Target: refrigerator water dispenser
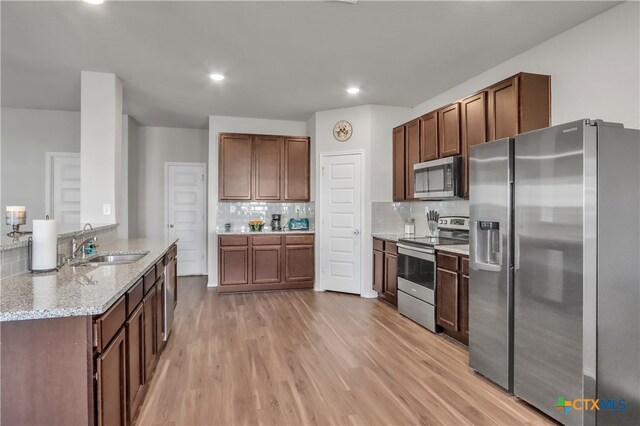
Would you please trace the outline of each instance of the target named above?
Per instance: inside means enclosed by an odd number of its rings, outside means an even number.
[[[476,221],[476,239],[475,262],[480,265],[493,269],[500,270],[502,258],[501,251],[501,245],[500,226],[499,222],[485,221]]]

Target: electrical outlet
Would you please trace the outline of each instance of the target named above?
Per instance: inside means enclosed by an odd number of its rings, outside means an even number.
[[[105,204],[103,204],[103,215],[110,215],[111,213],[111,205],[107,203]]]

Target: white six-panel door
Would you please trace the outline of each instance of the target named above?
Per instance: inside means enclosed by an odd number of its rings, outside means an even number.
[[[51,219],[56,219],[58,224],[63,225],[78,225],[80,222],[80,153],[46,153],[46,163],[47,180],[46,185],[46,210],[45,214],[49,215]]]
[[[321,282],[323,290],[328,290],[348,293],[361,294],[361,231],[362,201],[362,157],[360,153],[324,156],[321,160],[321,209],[320,213],[321,225]]]
[[[206,201],[205,190],[205,163],[166,163],[166,201],[167,234],[169,238],[178,238],[178,275],[193,275],[206,273],[206,230],[205,205]]]

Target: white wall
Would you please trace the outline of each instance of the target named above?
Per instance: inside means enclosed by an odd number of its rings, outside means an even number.
[[[218,135],[222,132],[228,132],[300,136],[307,135],[307,123],[303,121],[294,121],[259,119],[238,117],[216,116],[209,116],[209,144],[208,197],[208,253],[212,254],[208,256],[209,286],[217,286],[218,277],[217,262],[216,210],[218,201]],[[314,176],[311,175],[313,187]]]
[[[640,31],[639,26],[640,2],[625,2],[465,82],[415,107],[412,116],[416,117],[456,100],[469,95],[502,79],[521,71],[551,75],[552,89],[552,124],[559,124],[581,118],[599,118],[610,121],[621,122],[628,128],[640,128]]]
[[[165,162],[186,162],[207,163],[208,135],[207,130],[178,128],[154,127],[146,127],[140,126],[138,134],[138,238],[159,239],[164,239],[165,233],[165,202],[164,198]]]
[[[1,115],[1,169],[2,173],[1,186],[1,212],[3,216],[6,205],[26,205],[28,222],[25,229],[32,229],[31,223],[32,219],[43,219],[45,215],[45,152],[80,152],[80,116],[79,112],[45,110],[2,108]],[[2,220],[3,229],[10,228]]]
[[[81,126],[80,132],[81,150],[81,222],[112,224],[118,222],[121,199],[122,121],[122,106],[123,86],[116,74],[81,71],[81,110],[80,114]],[[109,205],[109,212],[105,214],[103,209],[105,205]]]

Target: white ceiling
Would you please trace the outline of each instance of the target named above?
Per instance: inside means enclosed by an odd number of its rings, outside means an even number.
[[[414,106],[614,6],[617,2],[600,1],[500,2],[360,2],[354,5],[335,2],[106,2],[99,7],[80,2],[1,2],[2,107],[80,110],[80,70],[115,72],[124,83],[124,110],[144,125],[206,128],[208,114],[298,120],[306,120],[315,111],[366,104]],[[223,72],[227,77],[223,83],[214,83],[208,77],[209,72]],[[362,92],[355,96],[345,93],[346,86],[361,86]]]

